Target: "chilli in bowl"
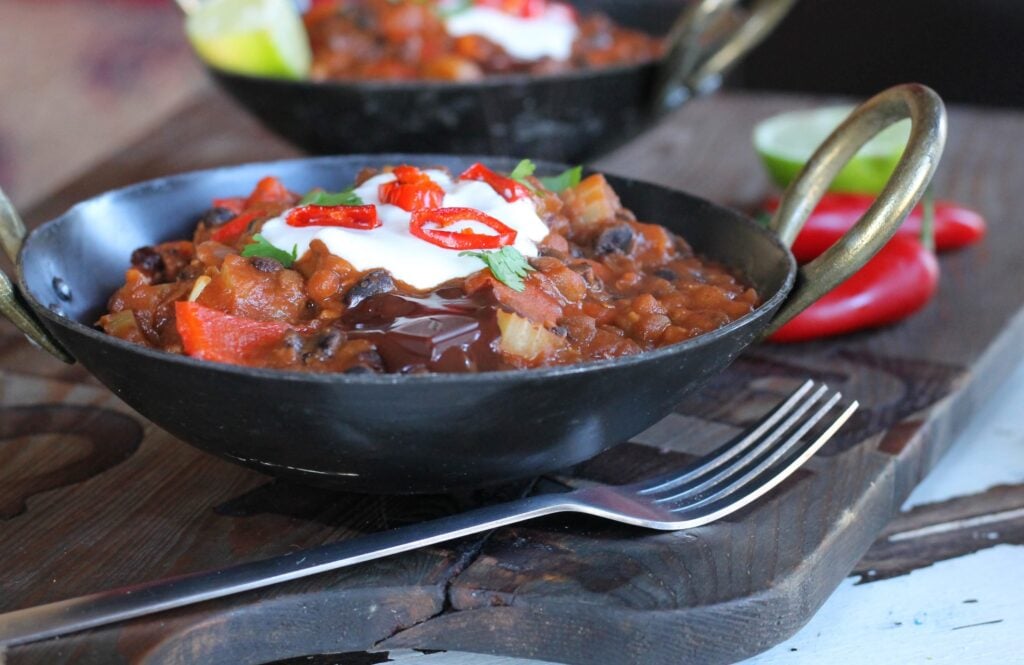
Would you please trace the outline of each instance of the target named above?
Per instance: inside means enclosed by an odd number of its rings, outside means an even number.
[[[604,14],[594,13],[581,16],[571,5],[551,0],[422,0],[418,1],[370,0],[328,0],[315,3],[304,19],[313,52],[311,76],[314,80],[341,79],[429,79],[455,81],[471,81],[498,74],[553,74],[576,69],[595,68],[652,61],[661,56],[662,40],[617,24]]]
[[[735,273],[694,253],[684,239],[660,226],[636,220],[600,173],[582,178],[578,167],[549,178],[534,177],[532,164],[525,160],[510,174],[500,174],[477,162],[457,175],[444,169],[403,166],[364,170],[346,191],[293,193],[272,175],[262,179],[248,196],[217,199],[199,219],[192,238],[136,249],[124,285],[113,294],[99,324],[107,333],[139,344],[212,361],[297,371],[363,373],[471,372],[559,365],[630,355],[676,343],[720,327],[752,311],[760,303],[758,294]]]

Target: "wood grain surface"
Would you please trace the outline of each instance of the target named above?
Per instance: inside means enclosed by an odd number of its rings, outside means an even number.
[[[1024,115],[954,108],[947,157],[935,181],[938,194],[981,209],[992,225],[990,238],[978,247],[943,257],[940,295],[922,312],[904,324],[835,341],[752,349],[703,391],[649,431],[579,467],[537,485],[621,482],[679,463],[748,424],[804,377],[824,380],[864,403],[854,421],[800,474],[759,504],[721,523],[679,534],[652,533],[579,517],[555,517],[264,591],[10,650],[6,663],[266,663],[315,654],[397,649],[451,649],[578,663],[730,662],[766,649],[799,629],[858,562],[924,473],[932,467],[982,398],[1012,369],[1024,336],[1024,290],[1016,267],[1024,246],[1015,215],[1024,204],[1024,162],[1017,147],[1024,136]],[[463,496],[402,499],[343,495],[281,483],[201,454],[145,422],[76,368],[66,368],[34,351],[5,324],[0,331],[0,497],[0,611],[125,584],[257,558],[376,530],[532,490],[521,486]],[[723,95],[693,103],[638,140],[598,162],[606,170],[659,182],[742,208],[751,208],[769,190],[747,138],[755,121],[774,112],[823,102],[806,98]],[[201,167],[297,154],[211,92],[178,111],[148,136],[55,193],[27,215],[31,225],[53,216],[84,197],[140,179]],[[875,549],[873,571],[896,574],[914,566],[913,556]],[[1017,501],[1009,489],[986,498],[994,507]],[[924,518],[892,528],[913,531],[931,523]],[[943,519],[971,511],[950,505]]]

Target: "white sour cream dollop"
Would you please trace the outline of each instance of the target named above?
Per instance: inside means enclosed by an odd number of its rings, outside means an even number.
[[[411,213],[392,205],[382,203],[379,197],[379,185],[395,180],[394,174],[386,173],[370,178],[354,190],[364,203],[376,205],[381,226],[369,231],[326,226],[292,227],[286,223],[288,211],[266,223],[260,232],[269,243],[288,252],[295,245],[301,257],[314,239],[322,241],[331,253],[344,259],[360,271],[385,268],[396,279],[420,290],[430,289],[452,279],[465,277],[484,268],[479,258],[459,256],[460,251],[440,247],[413,235],[409,229]],[[528,196],[509,203],[489,185],[480,181],[462,180],[454,181],[446,172],[426,169],[426,174],[445,191],[442,206],[475,208],[497,219],[518,232],[514,247],[527,257],[537,257],[537,244],[548,235],[549,229],[537,214],[533,201]],[[481,234],[495,234],[492,229],[476,222],[461,222],[444,229],[455,231],[468,227]]]
[[[573,11],[567,6],[560,3],[549,3],[542,15],[528,18],[515,16],[490,7],[474,6],[456,12],[445,19],[446,31],[453,36],[479,35],[501,46],[509,55],[520,60],[531,61],[549,58],[560,61],[569,59],[578,30]]]

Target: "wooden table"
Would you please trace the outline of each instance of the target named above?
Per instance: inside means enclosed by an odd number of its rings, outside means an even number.
[[[976,406],[1012,374],[1024,337],[1024,284],[1016,270],[1024,243],[1014,219],[1024,204],[1023,116],[1017,113],[953,109],[946,160],[936,179],[939,194],[980,208],[993,221],[993,238],[976,248],[943,258],[943,286],[937,301],[907,324],[834,343],[755,349],[669,420],[560,481],[614,478],[622,471],[641,473],[662,458],[698,452],[742,424],[776,388],[804,373],[828,374],[868,401],[864,417],[848,436],[773,499],[719,529],[692,536],[654,536],[574,518],[543,521],[246,597],[12,650],[6,663],[195,662],[266,662],[308,654],[375,651],[425,663],[484,662],[483,658],[408,650],[450,648],[505,654],[569,662],[639,663],[692,661],[722,662],[761,651],[796,631],[852,569],[873,590],[920,578],[970,552],[983,565],[1024,534],[1024,476],[1003,474],[1003,487],[974,486],[960,498],[926,499],[892,523],[859,564],[855,564],[887,519],[969,423]],[[31,349],[3,323],[0,332],[0,551],[9,572],[0,576],[0,611],[104,588],[261,557],[451,510],[479,498],[382,499],[337,496],[275,482],[194,451],[140,420],[77,367],[63,367]],[[747,139],[756,120],[781,110],[822,102],[790,97],[721,95],[693,103],[646,135],[601,160],[597,167],[678,187],[726,204],[751,208],[769,189]],[[206,91],[139,140],[28,211],[30,225],[57,215],[75,201],[129,182],[204,166],[294,156],[298,152],[267,134],[215,92]],[[965,597],[964,626],[940,624],[965,640],[1000,617],[968,612],[988,600]],[[808,650],[817,639],[801,634],[761,659]],[[716,597],[700,619],[689,619],[687,592]],[[319,658],[321,663],[382,663],[384,655],[351,654]],[[929,626],[935,614],[880,618],[877,624]],[[614,606],[618,620],[634,611],[636,624],[595,625]],[[1004,300],[999,308],[978,289],[982,278]],[[924,643],[905,650],[908,662],[931,655]],[[812,621],[841,622],[843,614],[828,607]],[[835,475],[836,464],[853,464],[856,476]],[[559,606],[587,616],[585,620],[559,612]],[[1020,470],[1010,458],[995,468]],[[663,577],[673,570],[689,583]],[[674,547],[692,554],[675,560]]]

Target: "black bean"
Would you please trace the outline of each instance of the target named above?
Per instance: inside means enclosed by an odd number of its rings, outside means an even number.
[[[563,326],[555,326],[551,328],[551,332],[555,334],[560,337],[566,337],[568,334],[568,329]]]
[[[163,270],[164,264],[162,256],[151,246],[145,246],[137,249],[133,252],[130,258],[132,266],[148,273],[158,272]]]
[[[236,216],[236,213],[229,209],[221,207],[213,207],[201,215],[196,223],[203,223],[208,227],[218,226],[230,220]]]
[[[257,270],[264,273],[276,273],[283,269],[283,265],[277,260],[267,257],[256,256],[251,258],[251,265]]]
[[[345,299],[347,307],[355,307],[364,300],[373,296],[394,291],[396,287],[390,274],[384,270],[375,270],[362,277],[364,278],[350,288]]]
[[[600,234],[595,244],[595,252],[600,255],[613,253],[617,252],[627,254],[632,250],[635,244],[635,234],[632,228],[627,225],[623,224],[608,228]]]
[[[666,280],[670,282],[675,282],[678,278],[675,272],[670,269],[664,268],[660,268],[654,271],[654,275],[658,277]]]
[[[303,361],[307,363],[314,360],[322,362],[328,361],[335,355],[337,351],[347,340],[347,336],[344,331],[337,328],[331,328],[320,335],[311,343],[311,350],[303,354]]]

